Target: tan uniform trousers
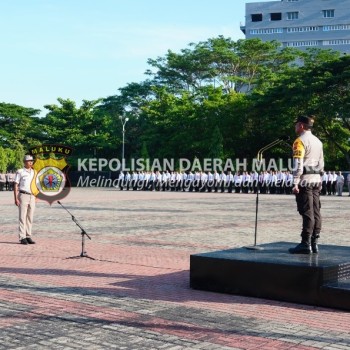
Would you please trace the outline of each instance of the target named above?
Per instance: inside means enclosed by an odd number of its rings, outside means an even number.
[[[24,194],[20,193],[19,196],[20,205],[19,206],[19,238],[20,240],[28,237],[31,237],[32,232],[32,228],[33,218],[35,207],[35,203],[36,197],[33,195]]]

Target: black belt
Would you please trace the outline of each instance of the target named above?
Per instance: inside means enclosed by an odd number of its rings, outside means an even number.
[[[303,175],[312,174],[320,174],[320,170],[315,168],[309,167],[311,168],[308,168],[304,167],[303,170]]]
[[[22,190],[18,191],[23,194],[31,195],[33,194]]]
[[[320,171],[312,170],[304,170],[303,175],[316,174],[320,175]]]

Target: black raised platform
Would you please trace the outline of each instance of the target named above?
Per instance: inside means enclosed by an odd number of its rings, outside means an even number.
[[[289,254],[288,249],[295,246],[295,243],[281,242],[262,244],[263,250],[251,250],[244,248],[240,248],[190,255],[190,288],[226,293],[300,303],[305,304],[350,310],[350,247],[326,245],[320,245],[320,253],[307,255]]]

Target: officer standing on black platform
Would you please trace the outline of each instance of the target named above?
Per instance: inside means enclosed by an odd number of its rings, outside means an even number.
[[[290,253],[297,254],[303,254],[318,253],[317,241],[320,235],[321,227],[320,199],[321,181],[321,175],[324,169],[323,146],[321,141],[315,136],[311,132],[314,122],[314,116],[299,116],[296,121],[295,130],[298,136],[293,145],[293,158],[294,162],[293,179],[294,186],[292,191],[296,195],[297,209],[302,217],[302,222],[301,243],[294,248],[289,249]]]

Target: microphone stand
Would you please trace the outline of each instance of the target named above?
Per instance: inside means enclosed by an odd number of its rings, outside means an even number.
[[[85,236],[87,236],[91,241],[91,238],[75,217],[70,212],[60,201],[57,201],[58,204],[70,214],[73,221],[81,230],[82,242],[82,250],[80,255],[67,258],[68,259],[84,258],[88,258],[92,260],[96,260],[95,259],[87,255],[87,253],[85,250]]]
[[[259,173],[258,175],[257,182],[256,203],[255,223],[254,244],[253,246],[247,246],[244,248],[251,250],[263,250],[264,248],[260,246],[257,246],[257,235],[258,215],[259,195],[260,186],[259,185]],[[285,140],[289,138],[284,137],[276,140],[265,146],[258,151],[257,156],[257,161],[259,165],[262,163],[263,157],[263,152],[268,149],[273,147],[281,143],[287,141]]]

